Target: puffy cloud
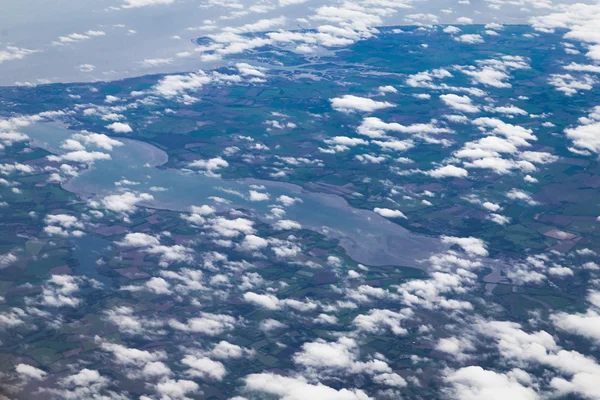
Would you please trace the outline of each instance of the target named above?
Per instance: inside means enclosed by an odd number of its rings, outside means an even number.
[[[145,350],[141,350],[134,348],[129,348],[120,344],[103,341],[97,337],[97,341],[99,341],[101,349],[105,351],[113,354],[115,363],[120,365],[142,367],[148,363],[166,359],[166,353],[162,351],[156,351],[152,352]]]
[[[484,43],[484,40],[482,36],[478,34],[464,34],[459,36],[455,37],[455,40],[463,43],[474,44]]]
[[[310,370],[318,370],[321,376],[325,374],[350,373],[354,374],[365,373],[370,375],[377,373],[388,373],[392,370],[384,361],[376,360],[365,362],[358,361],[359,352],[359,348],[357,343],[354,339],[346,337],[341,337],[335,342],[327,342],[323,340],[319,340],[312,342],[304,343],[300,351],[293,356],[294,363]]]
[[[243,299],[247,302],[252,303],[264,308],[271,310],[276,310],[280,308],[280,300],[276,296],[268,294],[259,294],[252,292],[247,292],[243,294]]]
[[[18,163],[15,163],[11,164],[0,164],[0,174],[5,175],[9,175],[16,172],[26,174],[30,174],[34,172],[34,168],[29,165]]]
[[[108,151],[112,151],[114,147],[119,147],[124,145],[123,143],[117,140],[113,139],[106,135],[102,134],[93,133],[82,131],[81,133],[75,134],[71,137],[73,141],[74,140],[82,143],[86,145],[93,145]]]
[[[137,205],[142,202],[155,200],[152,195],[145,193],[138,194],[130,192],[126,192],[122,194],[108,195],[101,199],[99,203],[95,202],[90,203],[97,208],[102,207],[108,210],[119,213],[132,213],[137,210]]]
[[[371,399],[364,391],[357,389],[343,389],[337,390],[320,383],[316,384],[309,383],[301,377],[295,378],[278,375],[271,373],[251,374],[245,378],[245,389],[252,392],[258,392],[267,394],[277,396],[282,400],[303,400],[308,398],[338,400],[369,400]]]
[[[592,77],[587,75],[575,77],[570,74],[552,74],[549,78],[548,83],[553,86],[559,91],[563,93],[568,96],[571,96],[578,93],[581,90],[591,90],[593,86],[598,81]]]
[[[157,329],[163,325],[162,321],[156,321],[134,315],[134,310],[129,307],[122,306],[106,311],[105,314],[108,321],[117,326],[120,332],[131,335],[144,335],[149,336],[156,333],[163,333],[163,330]]]
[[[267,333],[276,330],[285,328],[288,326],[283,323],[274,319],[266,319],[260,322],[259,329],[262,331]]]
[[[90,387],[97,386],[104,386],[108,383],[108,379],[100,375],[100,373],[96,370],[90,370],[85,368],[73,375],[67,377],[62,380],[62,384],[66,386]]]
[[[106,127],[116,133],[129,133],[133,132],[133,130],[130,126],[129,124],[120,122],[115,122],[111,124]]]
[[[162,5],[167,5],[173,3],[174,0],[124,0],[125,5],[122,7],[127,8],[135,8],[151,6]]]
[[[382,309],[371,309],[368,314],[359,315],[353,319],[353,325],[355,326],[361,331],[378,334],[382,334],[389,329],[394,335],[403,335],[407,333],[407,330],[400,325],[403,320],[411,317],[414,313],[409,309],[403,309],[398,312]]]
[[[193,254],[193,250],[184,246],[180,245],[167,246],[163,245],[156,245],[143,250],[145,252],[152,255],[157,255],[159,258],[159,266],[166,267],[175,262],[192,264],[194,261]]]
[[[71,295],[79,290],[79,286],[78,284],[81,280],[81,278],[77,278],[69,275],[52,275],[51,277],[43,287],[41,297],[41,304],[52,307],[77,307],[80,302],[79,298],[71,297]]]
[[[239,34],[257,32],[262,32],[266,31],[271,30],[276,27],[283,25],[286,21],[286,17],[280,16],[282,17],[278,17],[270,19],[262,19],[256,22],[248,24],[238,27],[228,27],[224,29],[225,32],[229,32]]]
[[[27,56],[38,52],[38,50],[33,50],[24,48],[20,48],[15,46],[7,46],[4,50],[0,50],[0,64],[7,61],[23,59]]]
[[[242,249],[252,251],[259,250],[264,248],[268,246],[269,242],[265,239],[255,235],[246,235],[240,246]]]
[[[268,201],[270,197],[269,194],[256,191],[257,190],[250,190],[249,195],[249,200],[252,201]]]
[[[487,251],[485,242],[483,240],[473,237],[467,237],[463,238],[448,236],[442,236],[441,239],[443,243],[446,243],[460,246],[466,253],[472,256],[478,256],[487,257],[489,253]]]
[[[472,304],[466,301],[453,299],[448,299],[443,295],[452,293],[459,294],[465,293],[467,284],[473,284],[473,278],[475,275],[462,269],[458,269],[456,274],[437,272],[432,273],[430,279],[422,280],[413,280],[402,284],[398,287],[398,291],[401,296],[404,303],[412,307],[419,306],[427,309],[462,310],[472,310]]]
[[[500,225],[505,225],[509,223],[510,223],[511,219],[510,218],[499,214],[493,213],[491,214],[490,214],[489,218],[491,221],[496,223]]]
[[[78,221],[77,217],[65,214],[50,214],[45,218],[45,222],[49,225],[44,228],[44,232],[50,235],[62,236],[65,237],[72,236],[79,237],[85,234],[79,229],[83,229],[84,225]],[[77,228],[70,231],[68,230],[72,228]]]
[[[229,163],[221,157],[216,157],[208,160],[196,160],[189,164],[189,167],[193,168],[197,168],[204,169],[210,172],[223,168],[229,167]]]
[[[186,372],[186,374],[192,377],[196,377],[204,379],[211,379],[217,381],[221,381],[227,373],[225,367],[222,362],[211,360],[210,358],[202,356],[198,357],[191,355],[187,355],[180,361],[189,368]]]
[[[515,188],[512,189],[506,194],[507,198],[514,200],[520,200],[525,202],[530,205],[537,205],[538,203],[534,200],[532,198],[529,194],[525,192]]]
[[[512,86],[508,83],[504,81],[510,77],[506,72],[489,67],[484,67],[478,70],[463,70],[464,73],[472,78],[475,83],[480,83],[486,86],[490,86],[498,88],[507,88]]]
[[[277,198],[277,201],[281,203],[285,206],[291,206],[297,202],[301,202],[303,201],[299,198],[294,198],[286,195],[282,195]]]
[[[498,400],[510,399],[521,400],[536,400],[540,398],[534,389],[525,386],[521,383],[523,375],[528,376],[528,374],[520,370],[512,371],[506,374],[497,373],[493,371],[485,370],[478,366],[469,366],[449,373],[445,378],[452,386],[452,397],[464,400],[477,400],[481,399]]]
[[[210,220],[209,223],[215,234],[225,237],[230,238],[236,237],[242,234],[250,235],[255,233],[253,226],[254,225],[253,221],[245,218],[236,218],[232,220],[227,219],[223,217],[217,217]]]
[[[563,6],[555,12],[545,15],[532,17],[530,21],[534,28],[543,32],[552,32],[556,29],[569,29],[564,38],[578,40],[586,43],[590,46],[590,50],[586,55],[596,61],[600,60],[600,53],[598,50],[600,43],[600,36],[594,28],[597,26],[600,20],[597,4],[592,4],[576,3]]]
[[[174,329],[188,332],[201,333],[210,336],[216,336],[226,331],[234,329],[237,322],[236,318],[223,314],[201,313],[201,316],[188,319],[185,324],[173,319],[169,321],[169,325]]]
[[[221,341],[215,345],[210,354],[215,358],[220,359],[239,359],[249,352],[238,345],[232,344],[226,341]]]
[[[598,398],[598,386],[592,382],[600,377],[600,367],[594,359],[578,352],[565,350],[558,345],[552,335],[544,331],[539,331],[530,333],[523,331],[520,324],[506,321],[486,321],[477,325],[477,330],[485,336],[494,340],[501,356],[506,359],[523,365],[524,363],[544,366],[558,371],[563,374],[571,376],[571,380],[555,377],[550,384],[564,394],[571,393],[577,393],[586,398]]]
[[[94,151],[90,152],[83,150],[79,150],[66,153],[59,156],[53,155],[47,157],[49,161],[59,162],[63,161],[81,163],[92,163],[96,161],[103,160],[110,160],[111,158],[110,154]]]
[[[571,334],[575,334],[600,342],[600,315],[595,309],[588,309],[586,313],[569,314],[564,312],[555,313],[551,315],[550,318],[556,327]],[[591,292],[587,299],[593,304],[597,306],[600,305],[598,292]]]
[[[371,112],[387,108],[394,107],[394,105],[388,102],[375,101],[369,98],[360,97],[352,95],[343,95],[345,96],[330,99],[332,106],[335,110],[348,113],[358,111],[367,112]]]
[[[158,245],[160,244],[159,240],[155,237],[144,233],[136,232],[134,233],[129,233],[125,236],[123,240],[116,243],[120,246],[127,247],[132,247],[136,248],[141,247],[146,247]]]
[[[23,363],[17,365],[15,369],[17,373],[18,373],[23,377],[27,379],[31,379],[40,380],[44,379],[47,374],[46,372],[40,369],[27,364],[21,364]]]
[[[461,29],[455,26],[448,26],[443,29],[444,34],[445,33],[452,34],[456,34],[462,31]]]
[[[173,62],[173,58],[154,58],[150,59],[144,59],[138,63],[144,67],[151,68],[170,64]]]
[[[450,133],[453,131],[444,127],[439,127],[433,124],[420,124],[404,125],[397,123],[387,123],[378,118],[372,117],[363,118],[361,125],[357,128],[357,132],[362,135],[368,136],[374,138],[380,138],[385,137],[387,131],[410,134],[431,134]]]
[[[468,356],[464,354],[466,350],[467,351],[475,349],[472,343],[467,339],[461,338],[452,337],[448,338],[443,338],[439,339],[435,347],[436,350],[445,353],[450,354],[459,360],[466,359]]]
[[[478,106],[473,105],[472,100],[467,96],[461,96],[453,94],[447,94],[439,96],[443,102],[453,109],[464,112],[469,113],[473,113],[481,111]]]
[[[302,228],[300,224],[298,222],[291,220],[279,220],[273,225],[274,229],[279,230],[297,230]]]
[[[435,178],[443,178],[452,177],[463,178],[468,176],[468,171],[463,168],[457,167],[453,165],[445,165],[445,166],[437,168],[426,173]]]
[[[171,98],[183,95],[189,91],[194,91],[211,82],[212,78],[202,71],[185,75],[166,75],[158,84],[153,87],[154,92],[167,98]]]
[[[161,399],[175,400],[178,399],[184,400],[188,399],[187,395],[190,393],[196,393],[200,390],[200,386],[196,383],[192,381],[183,379],[166,379],[159,382],[156,386],[157,392],[161,395]]]
[[[18,259],[18,257],[11,253],[6,254],[0,255],[0,270],[1,270],[15,263]]]
[[[240,73],[240,74],[248,76],[253,76],[262,78],[266,76],[264,72],[266,68],[255,66],[245,63],[238,63],[237,62],[236,67]]]
[[[77,43],[82,41],[91,39],[95,37],[105,36],[107,34],[103,31],[89,30],[84,33],[72,33],[65,36],[60,36],[57,41],[53,41],[52,44],[58,46],[69,44]]]
[[[252,292],[246,292],[243,296],[244,301],[248,302],[269,310],[278,310],[284,307],[288,307],[301,312],[313,311],[317,308],[317,304],[313,302],[304,302],[293,299],[285,299],[281,300],[274,295],[268,294],[259,294]]]
[[[600,153],[600,137],[596,134],[600,129],[600,106],[596,106],[586,117],[579,119],[580,125],[576,127],[564,129],[567,137],[573,141],[573,145],[577,148],[589,151],[596,153]]]
[[[385,208],[376,208],[372,211],[379,214],[384,217],[389,218],[402,218],[406,219],[407,217],[401,212],[402,211]]]

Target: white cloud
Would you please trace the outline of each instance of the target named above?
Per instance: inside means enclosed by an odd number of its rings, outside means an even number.
[[[89,164],[97,161],[106,160],[110,160],[111,158],[110,154],[95,151],[89,152],[84,150],[75,151],[69,152],[59,156],[53,155],[47,156],[48,160],[55,162],[59,162],[63,161],[81,163],[85,164]]]
[[[503,374],[492,371],[486,370],[478,366],[470,366],[449,373],[445,378],[452,386],[452,397],[463,400],[477,400],[481,399],[492,400],[504,400],[508,399],[521,400],[537,400],[540,398],[534,389],[525,386],[520,382],[523,375],[528,376],[525,372],[520,370]]]
[[[32,50],[24,48],[21,48],[13,46],[7,46],[5,49],[0,51],[0,64],[7,61],[23,59],[27,56],[38,52],[38,50]]]
[[[268,201],[270,197],[269,194],[256,191],[257,190],[250,190],[249,195],[249,200],[252,201]]]
[[[180,361],[189,368],[186,372],[186,374],[192,377],[215,380],[216,381],[221,381],[227,373],[225,367],[222,362],[211,360],[210,358],[202,356],[200,358],[193,355],[187,355]]]
[[[406,219],[407,218],[404,213],[398,210],[396,210],[385,208],[375,208],[373,211],[387,218],[402,218]]]
[[[40,369],[27,364],[22,364],[22,363],[17,365],[15,369],[17,373],[19,373],[22,377],[40,380],[44,379],[47,374],[46,372]]]
[[[455,40],[465,43],[472,44],[484,43],[484,40],[482,36],[478,34],[464,34],[459,36],[455,37]]]
[[[388,102],[375,101],[369,98],[360,97],[352,95],[343,95],[345,96],[330,99],[332,106],[335,110],[348,113],[357,111],[370,112],[391,107],[395,107],[394,105]]]
[[[483,240],[473,237],[467,237],[463,238],[448,236],[441,236],[442,243],[446,243],[460,246],[468,255],[487,257],[488,253],[485,242]]]
[[[372,138],[381,138],[386,136],[386,131],[410,134],[431,134],[452,133],[452,130],[444,127],[439,127],[433,124],[420,124],[404,125],[397,123],[387,123],[376,117],[368,117],[363,119],[361,125],[357,128],[357,132],[362,135],[368,136]]]
[[[244,250],[254,251],[262,249],[268,246],[269,242],[265,239],[255,235],[246,235],[240,246]]]
[[[600,129],[600,107],[595,107],[589,115],[584,118],[580,118],[581,125],[573,128],[569,128],[565,129],[566,136],[573,141],[573,145],[577,148],[587,150],[596,153],[600,153],[600,137],[597,133]]]
[[[125,5],[122,7],[127,8],[135,8],[151,6],[162,5],[167,5],[171,4],[175,0],[124,0]]]
[[[384,309],[372,309],[366,314],[359,315],[353,319],[353,325],[357,327],[358,330],[376,334],[383,334],[389,329],[394,335],[405,335],[408,331],[403,327],[401,325],[402,321],[414,315],[410,309],[402,309],[398,312]]]
[[[206,160],[196,160],[189,164],[189,167],[193,168],[197,168],[204,169],[210,172],[223,168],[229,167],[229,163],[221,157],[216,157]]]
[[[173,319],[169,321],[169,325],[174,329],[189,332],[201,333],[210,336],[214,336],[219,335],[226,331],[234,329],[237,322],[236,318],[223,314],[215,314],[203,312],[200,317],[191,318],[184,323],[178,321]]]
[[[514,200],[520,200],[525,202],[530,205],[537,205],[538,203],[527,193],[518,189],[514,188],[513,187],[506,195],[507,198]]]
[[[133,130],[130,126],[129,124],[120,122],[115,122],[111,124],[106,127],[116,133],[131,133]]]
[[[99,201],[90,201],[90,205],[96,208],[102,207],[106,209],[114,212],[126,214],[135,212],[138,204],[145,201],[151,201],[155,199],[152,195],[145,193],[138,194],[130,192],[124,192],[126,193],[106,196]]]
[[[283,376],[270,373],[251,374],[245,378],[246,390],[253,392],[259,392],[277,396],[282,400],[328,399],[335,400],[372,400],[363,390],[356,389],[343,389],[337,390],[322,384],[312,384],[300,377],[296,378]]]
[[[457,167],[453,165],[445,165],[447,166],[440,167],[434,170],[427,172],[427,174],[435,178],[443,178],[452,177],[463,178],[468,176],[468,171],[463,168]]]
[[[440,96],[440,97],[444,103],[456,110],[468,113],[474,113],[480,111],[479,107],[473,105],[472,100],[467,96],[461,96],[453,94],[445,94]]]
[[[273,225],[274,229],[279,230],[293,230],[302,229],[301,224],[295,221],[291,220],[279,220]]]

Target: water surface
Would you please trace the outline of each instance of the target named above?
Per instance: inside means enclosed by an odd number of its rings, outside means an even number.
[[[128,139],[119,139],[125,145],[112,149],[111,160],[95,162],[91,168],[63,184],[64,188],[83,197],[98,197],[116,193],[123,189],[114,184],[123,179],[140,183],[129,187],[132,191],[152,194],[155,200],[143,203],[147,207],[183,211],[189,211],[190,207],[215,203],[210,198],[214,196],[230,200],[230,206],[241,207],[254,211],[262,219],[266,220],[270,205],[276,203],[275,199],[282,195],[298,198],[302,200],[286,208],[286,218],[299,222],[302,226],[322,233],[329,237],[340,239],[340,244],[355,261],[370,265],[397,265],[421,267],[420,260],[448,248],[439,239],[415,234],[371,211],[352,208],[343,198],[333,195],[306,191],[300,186],[279,182],[259,180],[233,180],[207,176],[201,173],[187,172],[175,169],[157,168],[168,160],[167,153],[147,143]],[[43,147],[55,153],[60,153],[60,143],[75,133],[56,124],[38,123],[24,130],[33,140],[35,146]],[[249,192],[256,186],[265,187],[257,191],[270,194],[270,201],[249,201]],[[161,192],[151,191],[152,186],[168,189]]]

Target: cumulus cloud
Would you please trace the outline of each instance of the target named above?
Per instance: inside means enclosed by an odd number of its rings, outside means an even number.
[[[343,95],[345,96],[330,99],[333,108],[338,111],[349,113],[358,111],[367,112],[371,112],[381,109],[393,107],[395,106],[388,102],[376,101],[369,98],[360,97],[352,95]]]
[[[90,164],[96,161],[105,160],[110,160],[111,158],[110,154],[94,151],[90,152],[83,150],[79,150],[66,153],[59,156],[55,155],[47,156],[48,160],[55,162],[60,162],[64,161],[69,162],[73,162],[85,164]]]
[[[449,177],[464,178],[468,176],[468,171],[463,168],[457,167],[453,165],[445,165],[447,166],[440,167],[430,171],[426,173],[435,178],[445,178]]]
[[[413,312],[409,309],[403,309],[398,312],[384,309],[372,309],[366,314],[359,315],[353,319],[353,324],[358,330],[376,334],[383,334],[388,330],[397,335],[404,335],[408,332],[405,328],[401,326],[402,321],[412,316]]]
[[[187,355],[180,361],[189,368],[186,372],[186,374],[192,377],[217,381],[221,381],[225,376],[227,372],[223,363],[216,361],[204,356],[197,357],[193,355]]]
[[[461,96],[453,94],[446,94],[440,96],[443,102],[455,110],[464,112],[469,113],[474,113],[480,111],[478,106],[473,105],[472,101],[467,95]]]
[[[45,378],[47,374],[46,372],[40,369],[27,364],[21,364],[23,363],[17,365],[15,369],[17,373],[19,373],[23,378],[30,379],[41,380]]]
[[[234,329],[237,322],[237,319],[231,316],[223,314],[216,314],[203,312],[200,317],[189,318],[185,323],[172,319],[169,321],[169,325],[174,329],[187,332],[201,333],[210,336],[214,336],[219,335],[226,331]]]
[[[524,371],[520,370],[515,370],[506,374],[498,373],[484,369],[478,366],[469,366],[450,373],[444,378],[452,385],[452,397],[467,400],[485,399],[494,400],[503,400],[509,398],[523,400],[536,400],[540,399],[535,390],[522,384],[522,379],[530,379],[528,374]]]
[[[385,208],[375,208],[373,211],[387,218],[402,218],[406,219],[407,217],[401,212],[402,211]]]
[[[478,256],[487,257],[488,253],[485,242],[483,240],[473,237],[467,237],[463,238],[447,236],[442,236],[441,238],[442,242],[450,244],[457,245],[463,249],[467,254],[474,256]]]
[[[300,377],[296,378],[283,376],[271,373],[251,374],[245,378],[245,387],[247,391],[263,393],[278,397],[283,400],[301,400],[309,398],[320,399],[351,400],[370,400],[371,398],[364,391],[357,389],[343,389],[337,390],[322,384],[312,384]]]
[[[151,6],[163,5],[167,5],[173,3],[174,0],[124,0],[125,5],[122,7],[127,8],[135,8]]]
[[[455,40],[463,43],[474,44],[484,43],[484,40],[482,36],[478,34],[464,34],[459,36],[455,37]]]
[[[229,166],[229,163],[221,157],[217,157],[206,160],[196,160],[189,164],[189,167],[203,169],[209,172],[212,172]]]
[[[115,122],[111,124],[106,127],[116,133],[129,133],[133,132],[133,130],[129,124],[120,122]]]
[[[104,196],[99,202],[91,201],[91,205],[97,208],[101,207],[114,212],[127,214],[135,212],[139,203],[154,200],[152,195],[145,193],[138,194],[130,192],[124,192],[126,193]]]

